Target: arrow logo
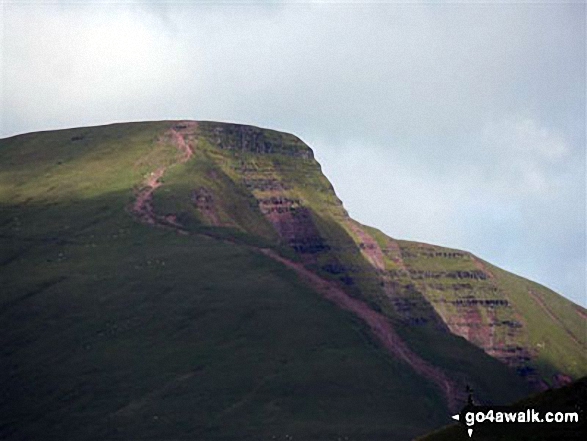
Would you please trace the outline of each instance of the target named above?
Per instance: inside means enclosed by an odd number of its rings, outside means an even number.
[[[460,419],[460,415],[458,414],[451,416],[451,418],[457,421],[461,420]],[[473,429],[471,428],[468,429],[468,434],[470,438],[472,437]]]

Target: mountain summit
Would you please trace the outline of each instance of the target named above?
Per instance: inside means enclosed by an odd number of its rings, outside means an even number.
[[[311,148],[294,135],[251,126],[203,121],[165,121],[121,124],[26,134],[0,140],[1,271],[4,288],[0,300],[3,382],[1,437],[18,439],[48,436],[70,439],[186,438],[191,439],[345,439],[407,439],[446,424],[448,415],[465,404],[467,387],[474,389],[477,402],[506,404],[536,390],[560,386],[587,374],[585,330],[587,311],[544,287],[500,269],[468,252],[393,238],[351,219],[315,160]]]

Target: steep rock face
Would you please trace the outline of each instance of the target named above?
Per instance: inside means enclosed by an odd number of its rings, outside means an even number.
[[[496,281],[494,276],[473,256],[465,252],[409,242],[393,240],[376,231],[371,230],[373,235],[379,238],[379,243],[357,224],[352,228],[359,240],[359,247],[378,271],[378,277],[387,296],[385,302],[391,306],[392,312],[410,325],[431,325],[438,329],[446,329],[481,348],[487,353],[514,368],[522,375],[527,376],[535,384],[542,382],[536,374],[532,361],[538,354],[527,345],[525,330],[518,313]]]
[[[277,154],[309,159],[313,158],[313,152],[298,138],[292,135],[251,126],[240,125],[236,124],[200,122],[200,132],[210,142],[219,149],[237,152],[244,152],[260,154]]]
[[[294,136],[252,127],[226,124],[200,123],[203,148],[198,152],[209,159],[219,170],[222,175],[228,176],[233,185],[247,193],[253,205],[247,207],[247,211],[261,222],[269,223],[282,244],[292,248],[308,264],[318,264],[321,256],[328,255],[330,248],[327,236],[321,230],[318,218],[306,193],[313,190],[304,188],[308,183],[300,184],[300,175],[317,176],[320,168],[313,159],[313,152],[304,143]],[[231,211],[230,207],[220,208],[226,200],[218,200],[213,209],[209,203],[214,197],[209,195],[206,209],[197,208],[204,218],[209,211]],[[334,195],[332,186],[320,176],[320,180],[317,192],[321,190],[320,185],[324,187],[323,191],[329,199]],[[345,215],[342,205],[334,196],[333,206]],[[232,215],[230,220],[226,220],[222,225],[239,224],[233,220],[238,216]],[[272,238],[272,234],[261,235],[268,239]],[[251,233],[248,228],[242,227],[246,232]]]
[[[554,371],[571,372],[576,376],[582,375],[580,364],[585,362],[585,336],[577,337],[582,326],[578,307],[551,292],[545,288],[496,268],[468,253],[457,258],[449,257],[453,251],[427,245],[400,242],[406,264],[416,276],[416,283],[453,333],[460,335],[483,349],[489,354],[507,363],[532,382],[545,388],[546,384],[561,385],[561,377]],[[559,307],[559,315],[548,318],[548,313],[532,295],[533,291],[539,292]],[[556,369],[550,370],[544,366],[549,359]],[[450,270],[438,271],[439,266],[450,268]],[[577,354],[573,358],[568,354]]]
[[[314,254],[329,250],[323,239],[320,235],[312,219],[311,212],[308,208],[301,205],[299,200],[294,200],[277,196],[268,197],[259,200],[261,211],[272,224],[275,228],[280,238],[283,240],[297,252],[303,255]]]
[[[295,136],[249,126],[204,122],[199,124],[196,160],[207,165],[208,184],[192,189],[192,199],[199,222],[213,226],[228,226],[290,247],[307,266],[317,274],[338,281],[352,295],[360,298],[398,323],[410,326],[426,327],[460,336],[516,370],[536,385],[559,384],[564,373],[575,378],[585,372],[585,337],[579,330],[585,323],[584,310],[537,285],[494,268],[467,252],[389,238],[379,231],[362,225],[350,219],[331,185],[321,172],[310,148]],[[228,191],[246,196],[247,206],[237,208],[226,195]],[[546,307],[542,297],[555,299],[557,312]],[[553,337],[544,332],[551,326],[557,328]],[[538,312],[541,320],[527,319]],[[230,185],[219,185],[224,179]]]
[[[408,274],[404,274],[425,297],[452,333],[463,337],[496,358],[515,368],[522,374],[526,375],[534,372],[531,361],[533,355],[525,341],[525,331],[514,305],[508,300],[507,295],[499,286],[493,275],[473,256],[468,253],[421,244],[400,241],[399,248]]]

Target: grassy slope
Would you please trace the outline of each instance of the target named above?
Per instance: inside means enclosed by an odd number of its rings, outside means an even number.
[[[187,237],[137,224],[124,209],[132,199],[132,191],[149,171],[175,161],[175,147],[156,141],[170,122],[115,125],[26,135],[0,141],[0,267],[3,289],[0,301],[3,372],[11,373],[3,380],[1,434],[29,438],[44,433],[72,438],[192,436],[215,437],[274,435],[322,436],[351,435],[356,438],[409,437],[445,422],[447,412],[435,388],[383,352],[357,320],[322,300],[279,265],[245,248],[195,236]],[[344,211],[316,162],[280,155],[233,154],[219,151],[202,138],[192,161],[169,169],[154,197],[157,211],[178,213],[190,229],[284,250],[237,175],[242,161],[300,184],[290,190],[291,197],[303,198],[314,211],[316,223],[342,261],[360,275],[357,290],[376,301],[379,294],[369,266],[356,249],[350,233],[339,225]],[[399,331],[423,357],[458,375],[473,377],[474,387],[492,401],[505,402],[527,391],[505,367],[459,337],[400,326]],[[189,202],[190,192],[199,185],[212,186],[222,202],[220,216],[234,224],[232,229],[205,227]]]
[[[439,291],[433,285],[454,283],[456,279],[446,278],[435,279],[431,282],[424,280],[415,281],[422,292],[445,316],[456,312],[446,303],[438,302],[439,298],[448,301],[473,295],[481,299],[504,299],[513,307],[505,309],[496,308],[493,310],[501,320],[519,321],[523,324],[522,333],[513,337],[507,335],[509,331],[506,326],[497,331],[497,337],[507,341],[512,346],[521,345],[529,348],[535,355],[534,365],[539,368],[542,375],[549,381],[556,372],[563,372],[576,379],[587,374],[587,337],[585,319],[577,312],[584,309],[543,286],[498,268],[466,252],[435,246],[425,245],[427,249],[431,248],[438,252],[458,252],[466,255],[466,259],[452,259],[443,257],[423,258],[414,254],[412,258],[405,258],[404,261],[409,269],[423,271],[473,271],[479,268],[476,263],[481,263],[494,277],[487,280],[467,280],[473,289],[458,292],[449,290]],[[407,241],[398,241],[403,252],[411,251],[423,245]],[[547,305],[548,313],[527,292],[531,291]]]
[[[528,331],[528,344],[538,351],[537,362],[542,370],[547,374],[553,374],[553,367],[559,371],[564,372],[576,379],[587,374],[587,331],[585,320],[577,311],[585,311],[585,309],[571,302],[544,286],[507,272],[491,265],[491,271],[495,273],[498,280],[499,287],[510,294],[510,298],[525,321]],[[556,317],[556,321],[552,320],[548,313],[534,300],[527,295],[529,289],[546,303],[548,308]]]
[[[3,380],[3,435],[38,439],[44,435],[79,439],[189,437],[222,438],[267,435],[351,435],[373,440],[378,434],[404,438],[443,421],[446,411],[434,388],[417,378],[409,369],[382,353],[371,341],[360,325],[298,283],[292,274],[271,261],[248,250],[203,238],[183,238],[169,232],[152,230],[113,215],[96,227],[84,229],[84,234],[66,238],[67,244],[38,247],[3,270],[12,300],[2,311],[2,371],[10,373]],[[417,397],[406,406],[396,399],[403,396]],[[127,231],[113,241],[110,232]]]
[[[435,388],[380,350],[360,323],[307,289],[287,269],[246,248],[196,236],[186,237],[136,223],[123,209],[132,198],[131,190],[147,171],[171,159],[175,150],[157,145],[156,139],[165,124],[152,123],[55,132],[3,140],[0,148],[2,283],[0,334],[2,343],[0,437],[12,439],[117,439],[206,438],[313,437],[351,436],[355,439],[406,438],[443,423],[447,411]],[[70,142],[70,138],[84,132],[84,140]],[[409,402],[397,398],[410,396]]]
[[[403,270],[389,258],[386,262],[388,270],[395,271],[398,282],[405,285],[414,285],[419,293],[424,296],[426,304],[431,304],[444,320],[463,314],[450,302],[472,298],[483,300],[502,300],[508,302],[509,307],[474,307],[486,323],[498,321],[521,323],[521,329],[512,329],[506,326],[493,328],[495,341],[505,346],[527,348],[533,358],[530,365],[537,368],[547,383],[552,383],[554,374],[562,372],[576,379],[587,374],[587,339],[586,324],[587,310],[541,285],[498,268],[465,251],[415,242],[391,239],[375,228],[365,227],[371,236],[376,239],[382,248],[390,241],[397,243],[399,251],[398,255],[405,266]],[[473,272],[481,269],[492,276],[485,280],[457,279],[437,274],[451,272]],[[455,284],[462,284],[458,291],[453,288]],[[427,272],[436,276],[426,278]],[[547,309],[537,302],[537,297]],[[405,270],[421,275],[408,274]],[[469,288],[461,287],[470,284]]]

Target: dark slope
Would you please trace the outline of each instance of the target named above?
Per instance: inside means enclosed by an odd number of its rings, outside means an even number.
[[[387,272],[397,260],[411,274],[404,243],[381,247],[381,260],[374,242],[378,234],[350,220],[313,158],[312,151],[294,136],[251,127],[213,123],[161,122],[126,124],[22,135],[0,141],[0,246],[2,364],[0,436],[14,439],[47,438],[79,439],[252,438],[293,435],[299,438],[406,439],[446,423],[449,402],[435,372],[453,379],[459,387],[471,383],[487,402],[509,402],[530,390],[510,369],[467,341],[448,332],[442,312],[422,286],[401,287],[404,296],[433,318],[419,323],[402,313],[386,285],[403,286],[403,275]],[[542,300],[550,312],[535,320],[539,325],[554,326],[565,320],[567,303],[556,297]],[[361,302],[361,312],[322,297],[332,288]],[[362,313],[384,321],[400,344],[386,345],[387,331],[378,332]],[[563,332],[561,336],[579,370],[586,368]],[[543,359],[549,370],[577,375]],[[319,279],[303,278],[304,265]],[[400,250],[403,263],[387,253]]]
[[[71,235],[64,236],[63,243],[38,246],[3,271],[4,298],[11,296],[12,302],[3,302],[1,327],[2,351],[2,439],[238,439],[293,435],[317,438],[351,434],[354,438],[376,439],[380,436],[406,438],[443,423],[446,410],[439,392],[400,362],[386,355],[374,342],[360,322],[329,304],[296,280],[295,275],[270,259],[241,247],[199,237],[181,237],[172,232],[153,230],[113,213],[93,228],[70,222]],[[398,397],[413,396],[409,406],[401,405]],[[121,200],[110,199],[105,204],[119,207]]]
[[[585,439],[585,418],[587,411],[587,377],[583,377],[575,382],[555,390],[550,390],[531,396],[513,404],[509,410],[514,411],[523,411],[528,408],[540,411],[542,416],[547,411],[562,411],[577,412],[580,420],[578,425],[564,426],[553,423],[548,423],[526,432],[505,434],[501,433],[494,434],[474,432],[474,439],[482,441],[551,441],[562,440],[569,441]],[[432,433],[418,439],[418,441],[463,441],[471,439],[463,426],[455,424]]]

